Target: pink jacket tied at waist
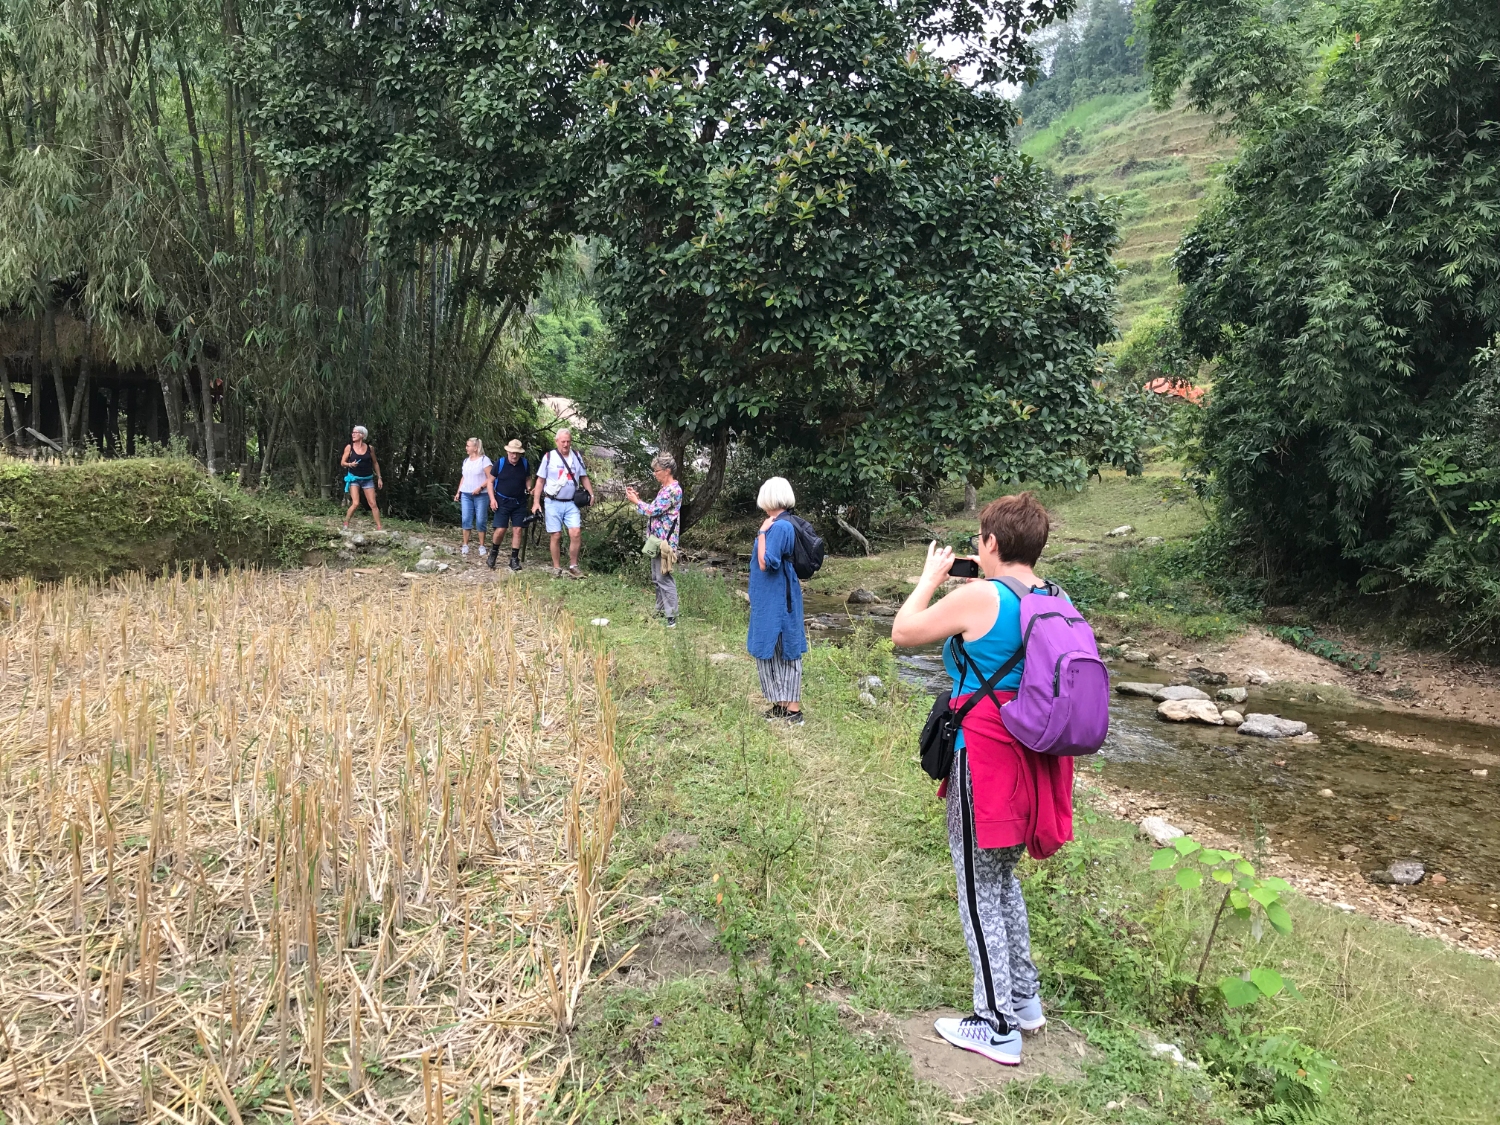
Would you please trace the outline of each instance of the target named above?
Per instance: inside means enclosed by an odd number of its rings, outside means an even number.
[[[1045,859],[1072,839],[1072,798],[1073,764],[1072,757],[1034,753],[1017,742],[1006,729],[996,699],[1003,703],[1015,697],[1015,692],[997,691],[994,699],[982,699],[963,720],[962,728],[972,782],[976,844],[982,848],[1002,848],[1024,843],[1033,859]],[[951,704],[956,711],[970,696],[966,694],[952,698]],[[946,795],[946,779],[939,788],[939,797]]]

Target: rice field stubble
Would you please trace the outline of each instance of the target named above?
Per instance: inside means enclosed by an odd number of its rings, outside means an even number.
[[[564,615],[516,585],[475,589],[315,571],[285,574],[232,571],[214,576],[124,577],[104,585],[7,583],[0,649],[0,1099],[9,1121],[245,1122],[527,1120],[550,1095],[562,1066],[552,1036],[567,1029],[599,944],[600,882],[624,790],[605,659]]]

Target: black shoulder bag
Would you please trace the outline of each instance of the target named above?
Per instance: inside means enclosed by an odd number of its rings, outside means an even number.
[[[944,695],[935,700],[919,738],[920,761],[923,769],[932,779],[941,781],[949,777],[956,750],[956,742],[963,720],[982,698],[993,695],[996,685],[1004,679],[1024,657],[1023,645],[983,683],[957,711],[951,707],[951,697]],[[971,666],[960,633],[954,641],[961,682],[966,668]]]

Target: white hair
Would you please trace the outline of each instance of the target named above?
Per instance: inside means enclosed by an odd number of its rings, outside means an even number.
[[[757,499],[757,507],[764,511],[770,511],[774,509],[789,509],[795,507],[796,501],[794,492],[791,485],[785,478],[778,476],[767,479],[761,487]]]
[[[354,425],[351,432],[359,434],[362,439],[367,439],[369,435],[368,429],[362,425]]]
[[[466,443],[473,443],[476,448],[476,454],[479,456],[483,456],[484,452],[483,444],[481,439],[476,437],[468,438]]]
[[[567,434],[571,439],[572,435],[572,430],[566,426],[556,431],[555,440],[560,439],[562,435]]]

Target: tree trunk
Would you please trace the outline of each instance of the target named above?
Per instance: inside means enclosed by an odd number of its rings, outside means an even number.
[[[204,463],[209,476],[218,475],[213,434],[213,422],[214,412],[210,374],[206,363],[202,360],[200,351],[200,358],[197,367],[201,402],[200,411],[201,415],[204,447]]]
[[[72,403],[68,412],[69,420],[66,431],[79,434],[79,446],[86,445],[88,436],[86,423],[88,395],[90,394],[91,372],[92,319],[86,317],[85,322],[82,353],[79,365]]]
[[[314,467],[319,496],[326,501],[332,501],[332,484],[329,465],[330,457],[327,436],[327,426],[319,416],[315,444],[315,456]]]
[[[977,511],[977,491],[974,485],[970,481],[965,481],[964,486],[964,506],[963,510],[965,514],[971,514]]]
[[[4,404],[8,414],[8,423],[4,428],[3,438],[6,448],[14,450],[17,446],[16,438],[22,427],[22,420],[9,374],[7,362],[4,355],[0,353],[0,384],[3,384]]]
[[[59,360],[56,330],[56,317],[50,301],[46,308],[47,333],[51,347],[50,365],[56,394],[60,428],[60,445],[65,450],[70,450],[72,445],[70,420],[68,408],[69,404],[62,368]]]
[[[703,479],[694,490],[692,496],[684,501],[681,514],[681,531],[687,531],[704,517],[711,509],[723,487],[729,444],[729,434],[726,429],[719,434],[712,448],[709,468]],[[679,461],[679,472],[684,471],[684,466]]]
[[[859,543],[863,549],[866,556],[870,556],[872,552],[869,540],[841,515],[835,515],[835,520],[838,526]]]
[[[165,358],[158,363],[158,374],[168,421],[169,440],[182,437],[182,405],[179,384],[179,377],[169,360]]]

